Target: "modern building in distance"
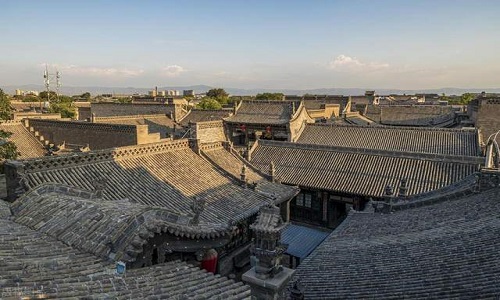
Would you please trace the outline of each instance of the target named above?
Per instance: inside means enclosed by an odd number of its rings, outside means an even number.
[[[194,97],[195,95],[194,90],[183,90],[183,96],[184,96],[187,97],[185,96]]]

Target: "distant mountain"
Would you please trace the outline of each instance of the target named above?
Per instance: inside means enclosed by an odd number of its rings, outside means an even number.
[[[280,92],[289,95],[318,94],[341,95],[363,95],[366,90],[375,90],[377,95],[400,94],[431,93],[440,94],[444,93],[447,95],[460,95],[467,92],[478,93],[484,91],[492,93],[500,93],[500,88],[487,88],[489,89],[473,88],[468,89],[462,88],[451,88],[429,89],[410,90],[396,89],[382,89],[360,88],[329,88],[307,89],[251,89],[229,88],[223,88],[231,95],[255,95],[259,93],[271,92],[269,93]],[[69,95],[74,95],[81,94],[85,92],[89,92],[93,95],[104,94],[146,94],[153,88],[117,87],[110,87],[88,86],[84,87],[70,86],[63,86],[60,90],[62,94]],[[181,86],[159,87],[158,90],[194,90],[195,93],[204,93],[213,87],[205,85],[194,85],[192,86]],[[41,91],[45,89],[43,85],[28,84],[30,85],[10,86],[1,87],[7,94],[14,94],[16,89]]]

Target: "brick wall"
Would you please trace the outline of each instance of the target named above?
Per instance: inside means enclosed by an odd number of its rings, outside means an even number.
[[[168,116],[172,115],[174,120],[178,120],[184,116],[188,112],[183,109],[181,105],[172,105],[152,103],[91,103],[91,113],[98,117],[122,116],[139,115],[144,115],[163,114]]]
[[[223,121],[207,121],[205,122],[199,122],[191,125],[195,127],[194,138],[199,139],[201,143],[224,141],[226,140],[224,132]]]
[[[482,100],[478,108],[477,112],[475,116],[475,123],[477,128],[479,128],[482,135],[483,141],[486,142],[488,138],[491,134],[496,133],[500,128],[500,102],[496,102],[491,100]]]
[[[147,125],[122,125],[100,124],[84,122],[68,121],[45,120],[37,119],[27,119],[28,126],[31,127],[51,143],[58,145],[64,143],[84,146],[88,144],[90,149],[94,150],[110,148],[122,146],[135,145],[142,141],[147,140],[146,136],[148,131]]]

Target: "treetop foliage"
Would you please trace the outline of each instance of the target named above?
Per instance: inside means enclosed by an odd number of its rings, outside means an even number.
[[[255,99],[258,100],[283,100],[284,94],[282,93],[260,93],[256,95]]]
[[[200,109],[211,110],[222,109],[222,104],[214,98],[206,97],[204,97],[196,107]]]
[[[11,113],[12,111],[10,101],[6,94],[4,93],[2,89],[0,89],[0,119],[6,120],[10,119]]]

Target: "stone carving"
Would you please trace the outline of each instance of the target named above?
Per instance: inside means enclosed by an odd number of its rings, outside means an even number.
[[[191,203],[190,207],[194,214],[193,218],[189,221],[189,225],[198,225],[199,223],[199,217],[200,215],[204,210],[206,202],[204,199],[201,199],[197,197],[194,197],[192,204]]]
[[[100,177],[93,180],[92,183],[94,190],[93,194],[94,198],[102,198],[104,189],[105,189],[108,181],[108,179],[104,177]]]
[[[287,224],[283,222],[280,213],[280,209],[274,205],[268,205],[261,208],[256,221],[249,227],[255,232],[255,238],[250,249],[252,254],[256,256],[257,262],[255,269],[256,276],[261,279],[272,278],[283,270],[281,263],[282,254],[287,250],[287,245],[280,243],[282,229],[283,230]]]

